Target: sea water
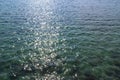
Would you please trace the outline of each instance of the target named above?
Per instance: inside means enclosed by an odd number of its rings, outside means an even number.
[[[120,80],[120,22],[120,0],[0,0],[0,80]]]

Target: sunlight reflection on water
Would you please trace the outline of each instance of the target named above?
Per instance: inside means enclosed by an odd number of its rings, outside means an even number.
[[[33,35],[30,36],[33,37],[34,37],[34,41],[28,44],[27,45],[31,46],[39,52],[39,54],[35,53],[28,53],[27,56],[26,56],[26,55],[26,54],[22,56],[25,56],[24,58],[26,59],[26,57],[27,57],[32,63],[35,69],[42,70],[45,68],[47,69],[47,67],[59,65],[59,62],[54,61],[55,56],[56,58],[57,52],[56,54],[55,50],[57,46],[57,44],[59,41],[58,36],[59,38],[59,33],[60,27],[59,25],[57,26],[49,24],[49,22],[51,22],[54,18],[55,17],[53,13],[54,13],[51,9],[50,4],[51,6],[51,1],[49,0],[42,1],[38,0],[33,2],[31,2],[29,3],[33,6],[34,12],[30,12],[31,15],[32,13],[33,18],[31,18],[29,22],[30,22],[29,24],[33,23],[34,25],[35,26],[29,29],[32,31],[33,31]],[[45,74],[43,78],[44,80],[48,79],[50,80],[54,79],[55,80],[59,80],[60,78],[58,77],[56,72],[50,73],[49,72]],[[25,64],[27,65],[24,65],[24,70],[29,70],[27,71],[31,70],[32,72],[32,70],[29,64]],[[42,12],[39,11],[39,8],[37,11],[36,7],[40,5],[41,4],[42,8],[41,6]],[[36,76],[36,80],[41,78],[43,77],[40,77]],[[41,60],[41,64],[40,62]]]

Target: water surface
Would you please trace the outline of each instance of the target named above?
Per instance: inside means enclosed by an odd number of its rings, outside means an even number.
[[[120,1],[118,0],[61,0],[0,0],[0,80],[120,80],[120,34]]]

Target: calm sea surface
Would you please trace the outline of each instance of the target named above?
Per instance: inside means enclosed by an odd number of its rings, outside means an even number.
[[[0,80],[120,80],[120,0],[0,0]]]

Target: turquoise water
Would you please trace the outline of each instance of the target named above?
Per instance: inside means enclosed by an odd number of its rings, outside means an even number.
[[[61,0],[0,0],[0,80],[120,80],[120,5],[120,1],[118,0]]]

